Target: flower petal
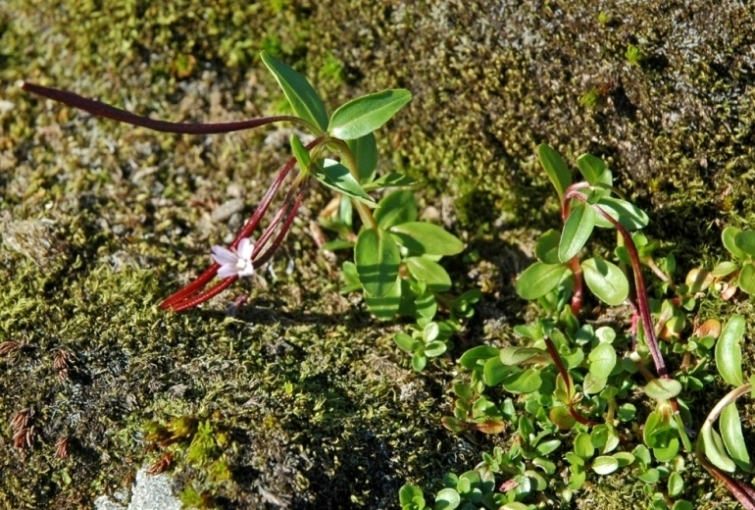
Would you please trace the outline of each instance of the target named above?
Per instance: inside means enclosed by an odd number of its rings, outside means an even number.
[[[239,277],[253,276],[254,272],[254,268],[251,262],[248,262],[243,269],[239,270],[237,268],[237,273]]]
[[[250,238],[243,238],[240,242],[237,249],[238,256],[246,261],[250,261],[254,248],[254,244]]]
[[[237,255],[231,251],[221,246],[216,245],[212,247],[212,257],[214,261],[222,265],[228,264],[235,265],[238,259]]]
[[[239,273],[234,264],[222,264],[218,271],[218,276],[222,278],[226,278],[238,275]]]

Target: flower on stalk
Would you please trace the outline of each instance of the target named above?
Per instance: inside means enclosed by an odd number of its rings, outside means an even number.
[[[220,267],[217,272],[217,275],[222,278],[227,278],[235,276],[242,277],[254,275],[254,267],[251,259],[254,249],[254,245],[250,238],[245,238],[241,239],[236,249],[229,250],[224,247],[216,245],[212,247],[212,258]]]

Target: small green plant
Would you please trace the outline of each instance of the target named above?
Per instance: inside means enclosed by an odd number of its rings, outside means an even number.
[[[373,132],[382,126],[412,98],[410,92],[402,89],[384,90],[347,102],[328,115],[324,103],[306,78],[263,51],[261,58],[280,86],[294,114],[218,124],[181,124],[150,119],[68,92],[29,83],[23,83],[23,89],[99,116],[164,132],[194,134],[215,134],[253,128],[278,122],[291,122],[308,131],[314,139],[306,144],[295,133],[290,140],[293,157],[281,168],[253,214],[229,246],[213,246],[211,252],[212,264],[196,279],[163,301],[160,307],[176,312],[184,311],[202,304],[229,287],[239,278],[249,276],[270,260],[292,226],[296,214],[313,179],[340,194],[336,215],[321,215],[322,224],[337,233],[339,238],[324,245],[325,249],[354,249],[354,259],[343,264],[344,292],[361,291],[369,310],[380,319],[389,319],[399,315],[413,317],[416,321],[409,334],[396,335],[396,343],[412,354],[412,367],[421,371],[429,358],[445,353],[451,345],[450,338],[459,331],[461,322],[472,314],[472,306],[479,298],[479,292],[469,292],[455,299],[445,295],[452,287],[451,279],[439,262],[442,257],[460,253],[465,248],[461,241],[440,226],[420,220],[413,193],[406,188],[413,183],[407,176],[395,172],[377,177],[377,147]],[[282,203],[256,240],[251,236],[259,228],[273,200],[295,167],[299,170],[289,184]],[[378,202],[369,193],[385,192]],[[445,318],[435,320],[440,308]],[[207,287],[217,276],[220,280]]]
[[[507,509],[554,507],[568,504],[590,482],[620,472],[641,482],[654,510],[693,508],[685,497],[689,484],[685,453],[697,452],[702,464],[748,508],[754,508],[753,491],[729,475],[737,469],[751,470],[734,401],[751,389],[742,379],[739,344],[744,333],[744,320],[736,315],[723,325],[714,318],[692,328],[687,316],[696,309],[698,298],[714,283],[714,275],[700,268],[690,271],[682,284],[673,281],[677,268],[673,253],[660,255],[661,245],[640,232],[649,222],[648,216],[613,187],[613,176],[603,161],[587,153],[577,158],[577,167],[584,180],[573,183],[572,173],[559,155],[547,145],[538,146],[538,158],[558,193],[563,228],[544,232],[534,247],[537,260],[520,275],[515,288],[520,297],[539,304],[540,316],[530,323],[514,327],[516,337],[500,347],[485,345],[471,348],[458,360],[466,375],[452,385],[455,401],[453,415],[442,419],[444,426],[457,433],[474,431],[490,434],[506,433],[508,448],[496,447],[491,455],[486,453],[474,472],[493,489],[479,491],[473,499],[450,483],[436,495],[434,508]],[[714,356],[722,378],[737,388],[718,404],[703,426],[695,447],[688,434],[694,423],[687,401],[692,392],[700,391],[715,379],[710,369]],[[583,308],[591,293],[603,306],[591,310],[628,305],[630,312],[627,321],[603,320]],[[596,249],[591,257],[581,255],[597,228],[616,231],[614,250]],[[420,488],[408,485],[401,501],[405,508],[422,508],[425,500]],[[746,237],[728,228],[725,233],[745,245]],[[666,365],[666,356],[675,360],[675,370]],[[712,427],[720,413],[720,434]],[[656,277],[649,286],[645,281],[646,272]]]
[[[640,66],[642,62],[645,57],[643,53],[640,48],[634,45],[629,44],[625,53],[625,57],[629,63],[636,66]]]
[[[723,261],[716,265],[709,274],[724,299],[732,299],[739,288],[748,295],[755,295],[755,231],[743,230],[729,225],[722,232],[722,244],[735,260]]]

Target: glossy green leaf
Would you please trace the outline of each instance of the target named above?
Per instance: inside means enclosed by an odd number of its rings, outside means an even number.
[[[683,478],[679,472],[673,472],[669,477],[667,484],[668,495],[672,498],[677,498],[682,494],[684,487],[684,482]]]
[[[399,173],[389,173],[363,185],[364,190],[372,190],[384,188],[398,187],[411,186],[416,182],[407,175]]]
[[[402,333],[397,333],[394,337],[394,341],[398,346],[400,348],[411,353],[421,346],[421,342],[418,340],[406,334]]]
[[[743,316],[737,315],[733,315],[724,326],[715,348],[715,360],[718,371],[722,378],[729,384],[736,387],[740,386],[744,384],[744,379],[742,373],[741,342],[743,338],[745,330],[745,320]]]
[[[594,472],[599,475],[607,475],[612,473],[616,471],[619,467],[619,461],[611,456],[598,456],[593,462],[591,467]]]
[[[740,249],[747,256],[751,257],[755,256],[755,231],[751,231],[742,231],[738,233],[734,236],[734,240],[736,247]]]
[[[424,500],[422,491],[416,485],[406,484],[401,487],[399,494],[399,501],[402,506],[411,505],[416,505],[418,506],[415,508],[420,509],[424,508]],[[422,502],[422,506],[417,505],[421,501]]]
[[[679,451],[679,447],[680,443],[678,438],[672,437],[665,446],[653,448],[653,454],[658,462],[669,462],[677,455]]]
[[[751,295],[755,294],[755,264],[748,262],[743,264],[742,268],[737,281],[738,286],[745,292]]]
[[[325,159],[322,165],[317,164],[313,166],[313,174],[316,179],[326,186],[363,203],[371,207],[377,207],[377,205],[372,199],[364,190],[347,168],[341,164],[333,160]]]
[[[451,288],[451,281],[450,277],[443,267],[435,262],[423,257],[410,257],[405,260],[407,268],[412,276],[419,281],[424,281],[428,289],[434,292],[445,292]]]
[[[421,372],[427,364],[427,356],[422,352],[417,351],[413,354],[411,362],[412,368],[417,372]]]
[[[401,245],[408,249],[411,253],[434,255],[454,255],[459,253],[464,249],[464,244],[456,237],[451,234],[441,227],[427,222],[405,222],[392,227],[388,230],[397,237]]]
[[[582,385],[583,392],[587,395],[593,395],[601,392],[606,386],[607,382],[607,378],[600,378],[595,376],[591,373],[588,373],[585,377]]]
[[[723,261],[715,266],[711,272],[711,276],[718,278],[727,276],[733,273],[739,269],[739,264],[731,261]]]
[[[637,476],[638,478],[645,483],[651,485],[657,483],[660,478],[660,473],[656,468],[651,468]]]
[[[542,362],[547,355],[546,352],[538,348],[530,347],[508,346],[510,347],[505,347],[500,350],[500,358],[503,364],[511,366],[529,362],[538,361]]]
[[[355,261],[358,275],[367,295],[374,297],[387,296],[396,285],[401,258],[398,246],[386,232],[379,229],[364,229],[359,234],[355,248]]]
[[[592,443],[590,435],[586,433],[580,433],[575,437],[573,445],[574,452],[579,456],[584,459],[588,459],[592,457],[595,452],[595,448]]]
[[[676,500],[673,505],[671,510],[694,510],[694,506],[693,505],[690,501],[684,500]]]
[[[576,420],[571,414],[568,408],[563,406],[558,406],[550,409],[548,416],[552,423],[562,430],[571,430],[576,424]]]
[[[612,197],[602,197],[595,205],[607,213],[620,224],[628,230],[635,230],[643,228],[649,223],[649,218],[646,213],[628,201]],[[596,226],[604,228],[613,228],[613,224],[602,216],[602,214],[597,213],[595,223]]]
[[[481,345],[470,349],[465,352],[460,359],[459,362],[462,366],[468,370],[480,370],[487,360],[491,358],[499,358],[499,349],[491,346]]]
[[[732,226],[727,226],[722,232],[721,236],[724,247],[736,258],[741,260],[746,258],[746,254],[737,246],[736,239],[737,235],[742,232],[739,228]]]
[[[595,186],[601,184],[611,187],[613,183],[611,172],[607,168],[603,160],[589,153],[580,155],[576,161],[578,167],[585,180]]]
[[[308,122],[320,131],[314,134],[319,134],[325,131],[328,125],[328,116],[323,102],[305,77],[286,64],[276,59],[263,51],[260,57],[275,78],[296,115]]]
[[[616,365],[617,361],[617,356],[615,350],[611,344],[605,343],[600,343],[597,347],[592,350],[588,356],[588,359],[590,363],[589,370],[590,374],[597,378],[608,378]]]
[[[397,190],[385,195],[378,203],[378,208],[375,212],[374,217],[380,227],[386,230],[396,225],[409,222],[413,222],[417,219],[418,213],[416,200],[413,193],[407,190]]]
[[[383,126],[397,112],[412,99],[412,94],[406,89],[391,89],[367,95],[350,101],[341,106],[333,113],[328,126],[328,131],[333,137],[345,140],[356,139],[364,136]]]
[[[591,292],[604,302],[612,306],[617,306],[624,302],[627,298],[629,293],[629,283],[625,275],[619,267],[603,259],[597,258],[592,258],[584,261],[581,265],[584,275],[584,280]]]
[[[489,358],[484,365],[483,372],[483,380],[485,384],[492,387],[502,383],[509,376],[517,370],[512,367],[504,365],[498,357]]]
[[[624,467],[630,465],[634,462],[635,458],[633,454],[629,452],[617,452],[612,455],[619,463],[619,467]]]
[[[715,466],[724,471],[731,473],[735,472],[737,467],[734,462],[725,451],[725,448],[721,439],[717,432],[708,423],[702,427],[701,432],[702,439],[705,453],[708,458]]]
[[[586,472],[582,470],[577,470],[579,471],[572,472],[569,477],[568,484],[568,488],[574,491],[581,489],[584,484],[586,480]]]
[[[369,133],[366,135],[355,139],[347,140],[347,144],[356,162],[360,183],[364,184],[373,180],[375,176],[378,155],[375,137],[373,133]]]
[[[538,260],[546,264],[556,264],[560,263],[558,254],[560,238],[561,236],[559,232],[553,229],[550,229],[540,236],[535,246],[535,255]]]
[[[527,393],[531,393],[538,390],[542,384],[542,380],[539,371],[534,369],[528,369],[514,374],[508,377],[503,381],[503,385],[506,390],[512,393],[518,394]]]
[[[457,508],[461,502],[461,498],[458,492],[452,488],[444,488],[437,493],[433,509],[436,510],[453,510]]]
[[[367,307],[374,316],[381,320],[392,320],[400,310],[401,302],[401,281],[398,277],[385,295],[377,297],[371,296],[365,291],[364,299]]]
[[[559,196],[559,199],[563,201],[565,190],[572,184],[572,176],[565,162],[556,151],[546,144],[540,144],[537,149],[540,162],[554,186]]]
[[[581,250],[589,238],[593,230],[595,223],[595,213],[592,207],[583,203],[579,202],[572,209],[564,225],[559,244],[558,255],[561,262],[567,262]]]
[[[648,382],[644,388],[646,395],[651,398],[658,400],[667,400],[676,396],[682,391],[682,385],[676,379],[665,379],[657,378]]]
[[[521,274],[516,284],[516,291],[518,295],[524,299],[533,300],[543,296],[555,288],[564,276],[570,270],[562,264],[545,264],[541,262],[535,262]]]
[[[308,172],[310,164],[310,155],[306,148],[297,135],[293,133],[290,138],[290,143],[292,150],[294,156],[302,172]]]
[[[535,449],[537,453],[543,456],[547,456],[548,455],[560,447],[561,441],[557,439],[552,439],[545,441],[541,442],[536,445]]]
[[[742,431],[740,416],[735,402],[724,407],[719,418],[719,428],[723,442],[727,451],[736,465],[741,469],[748,472],[752,471],[752,467]]]

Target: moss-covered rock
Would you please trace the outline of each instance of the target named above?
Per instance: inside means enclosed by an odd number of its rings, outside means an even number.
[[[222,507],[391,508],[406,479],[431,488],[445,471],[469,469],[490,445],[484,438],[474,445],[443,430],[438,419],[448,408],[445,385],[455,370],[449,358],[416,375],[389,339],[394,326],[373,321],[358,301],[338,295],[338,271],[311,239],[308,223],[329,200],[329,191],[313,191],[269,275],[234,287],[252,298],[235,319],[223,311],[231,293],[223,294],[200,310],[180,315],[162,313],[155,305],[206,265],[210,246],[234,234],[244,216],[214,222],[210,211],[231,199],[242,199],[248,216],[287,152],[258,132],[209,137],[165,135],[97,119],[21,92],[16,82],[23,79],[70,90],[156,117],[184,122],[225,121],[281,111],[282,97],[256,57],[266,49],[308,75],[332,107],[353,96],[389,87],[409,87],[416,98],[381,135],[382,169],[400,169],[427,183],[421,193],[479,253],[480,259],[452,262],[459,289],[478,284],[487,293],[471,335],[459,349],[507,335],[523,308],[513,296],[511,280],[526,264],[525,252],[538,231],[555,224],[555,201],[534,159],[534,145],[546,140],[569,158],[586,150],[607,159],[622,188],[651,212],[651,233],[672,242],[682,266],[714,260],[721,252],[718,238],[721,224],[749,225],[755,218],[752,175],[755,115],[753,6],[736,3],[646,2],[641,8],[625,2],[351,1],[175,2],[116,1],[98,2],[8,0],[0,14],[0,219],[4,248],[0,250],[0,342],[15,341],[20,346],[0,360],[0,507],[70,509],[89,505],[96,495],[122,486],[143,462],[157,461],[165,451],[147,451],[145,435],[153,422],[166,427],[180,417],[211,424],[223,439],[206,464],[188,460],[189,439],[173,442],[179,492],[208,492]],[[636,487],[596,487],[584,499],[583,507],[625,507]],[[10,422],[21,411],[29,412],[32,448],[14,449]],[[57,442],[68,437],[68,459],[55,458]],[[701,509],[712,506],[707,486],[696,495]],[[716,313],[721,302],[705,302],[701,314]],[[740,303],[740,312],[753,316],[750,303]]]

